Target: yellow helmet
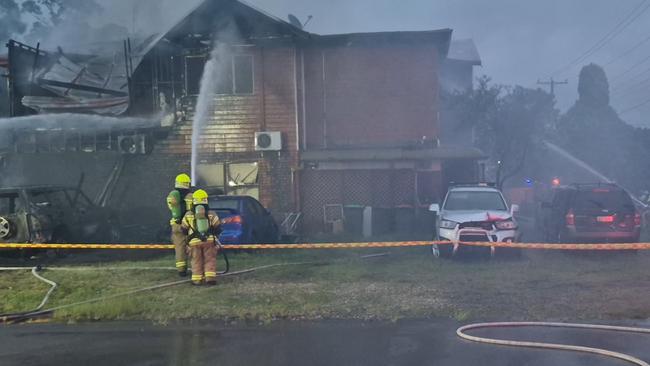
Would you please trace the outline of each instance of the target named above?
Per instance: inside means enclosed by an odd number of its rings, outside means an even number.
[[[191,183],[191,177],[186,174],[180,174],[176,177],[175,182],[175,188],[182,189],[190,189]]]
[[[200,205],[202,204],[207,205],[208,203],[208,196],[207,192],[201,189],[199,189],[193,193],[193,204],[196,205]]]

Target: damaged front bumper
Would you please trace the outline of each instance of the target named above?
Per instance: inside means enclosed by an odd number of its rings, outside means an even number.
[[[488,230],[480,228],[464,228],[460,229],[458,226],[454,229],[448,229],[440,228],[439,236],[440,240],[452,242],[452,255],[456,255],[460,252],[473,252],[489,250],[491,256],[495,256],[496,246],[482,247],[463,246],[459,243],[466,242],[488,242],[492,243],[497,242],[516,242],[519,238],[519,234],[517,230]]]

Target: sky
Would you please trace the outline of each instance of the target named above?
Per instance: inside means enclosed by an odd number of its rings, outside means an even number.
[[[400,0],[249,0],[246,2],[285,20],[289,12],[304,20],[310,15],[314,17],[307,27],[308,31],[323,34],[335,33],[438,29],[451,28],[455,39],[471,38],[475,41],[484,65],[476,69],[477,75],[486,74],[496,83],[529,87],[549,87],[537,84],[537,80],[548,80],[550,76],[569,84],[556,86],[557,106],[564,111],[577,100],[577,78],[581,67],[591,62],[604,66],[612,88],[612,104],[626,122],[650,128],[650,0]],[[115,22],[128,28],[153,32],[161,31],[173,24],[200,2],[200,0],[100,0],[106,11],[95,22]],[[579,60],[587,50],[602,44],[598,51]],[[626,111],[646,101],[644,106]]]

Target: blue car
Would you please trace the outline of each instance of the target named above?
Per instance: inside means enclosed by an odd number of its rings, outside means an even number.
[[[278,227],[269,211],[261,205],[259,201],[249,196],[214,196],[209,198],[209,206],[212,211],[216,212],[221,220],[222,230],[219,239],[222,244],[243,244],[266,243],[268,244],[277,243],[279,238],[279,231]]]

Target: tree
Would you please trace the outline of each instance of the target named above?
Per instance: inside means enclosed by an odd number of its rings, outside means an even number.
[[[530,89],[519,86],[511,87],[490,84],[490,79],[486,77],[478,78],[477,88],[451,97],[451,107],[458,115],[462,123],[473,128],[475,132],[475,139],[474,144],[488,154],[492,163],[497,167],[495,175],[496,183],[500,187],[508,180],[518,174],[532,157],[535,149],[543,137],[546,129],[556,118],[558,112],[554,107],[554,100],[551,95],[539,89]]]
[[[583,67],[580,73],[578,90],[579,96],[575,103],[559,121],[556,141],[577,157],[586,162],[605,175],[615,180],[633,191],[650,190],[650,163],[647,158],[650,154],[650,133],[648,129],[635,128],[623,121],[609,103],[609,84],[604,70],[596,64],[590,64]]]

